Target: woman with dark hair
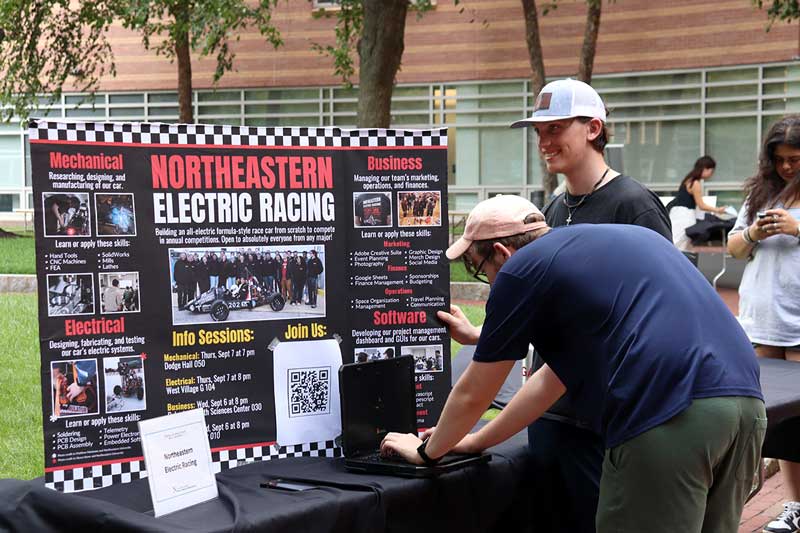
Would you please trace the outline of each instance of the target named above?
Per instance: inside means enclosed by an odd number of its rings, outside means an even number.
[[[703,199],[703,181],[712,177],[716,167],[716,161],[709,156],[705,155],[696,160],[693,168],[684,178],[675,197],[667,206],[671,221],[674,245],[682,250],[686,251],[691,243],[684,230],[696,223],[695,208],[717,214],[725,213],[725,207],[714,207],[705,203]]]
[[[745,182],[745,200],[736,223],[729,236],[728,251],[735,258],[751,258],[745,268],[739,290],[739,320],[754,346],[758,356],[800,361],[800,115],[789,115],[772,125],[765,138],[759,159],[759,166],[756,174]],[[764,532],[792,533],[800,531],[800,463],[780,461],[780,467],[790,491],[791,501],[784,504],[784,510],[779,517],[765,527]]]

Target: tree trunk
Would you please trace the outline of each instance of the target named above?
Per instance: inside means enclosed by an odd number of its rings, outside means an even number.
[[[530,65],[532,70],[531,85],[531,90],[534,98],[540,93],[546,82],[545,71],[538,21],[537,9],[535,0],[522,0],[522,4],[525,18],[526,38]],[[540,163],[543,179],[542,183],[546,199],[552,192],[558,185],[556,174],[548,172],[544,160],[540,158]]]
[[[193,117],[192,86],[192,74],[188,27],[189,23],[190,8],[187,1],[181,1],[175,7],[173,12],[178,30],[178,34],[176,37],[175,52],[178,68],[178,86],[179,122],[189,124],[194,122]]]
[[[404,48],[404,33],[409,0],[362,0],[364,14],[362,35],[358,42],[359,64],[359,96],[357,122],[359,128],[388,128],[391,120],[391,100],[396,74],[399,68]]]
[[[579,61],[578,79],[590,85],[592,77],[593,66],[596,50],[601,14],[602,0],[588,0],[587,5],[588,9],[583,43]]]

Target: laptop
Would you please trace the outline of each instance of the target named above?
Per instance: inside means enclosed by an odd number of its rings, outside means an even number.
[[[434,466],[423,466],[411,464],[399,457],[380,457],[380,444],[387,432],[417,433],[414,370],[414,360],[411,355],[394,358],[377,360],[360,363],[343,364],[339,371],[342,429],[342,446],[345,458],[345,465],[348,470],[366,473],[413,477],[431,477],[471,465],[490,462],[491,454],[447,454]]]

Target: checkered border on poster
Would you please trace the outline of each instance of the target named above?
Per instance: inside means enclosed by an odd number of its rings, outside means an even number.
[[[212,458],[215,473],[253,462],[280,459],[302,457],[342,457],[342,450],[332,441],[321,441],[288,446],[278,446],[277,444],[260,446],[247,446],[219,451],[212,451]]]
[[[137,144],[161,144],[243,146],[261,147],[278,146],[331,148],[354,147],[443,147],[447,145],[447,129],[421,130],[372,129],[354,129],[299,127],[253,127],[214,125],[147,123],[85,122],[62,122],[34,119],[29,122],[29,140]]]
[[[56,470],[45,473],[45,486],[62,492],[77,492],[101,488],[120,483],[128,483],[135,480],[146,478],[147,474],[143,460],[132,460],[123,462],[117,462],[106,464]]]
[[[146,478],[147,474],[143,460],[134,460],[130,461],[56,470],[45,473],[45,487],[64,492],[77,492],[101,488],[120,483],[125,483]],[[342,457],[342,450],[332,441],[321,441],[290,446],[266,445],[250,445],[218,451],[212,451],[212,468],[215,473],[258,461],[302,457]]]

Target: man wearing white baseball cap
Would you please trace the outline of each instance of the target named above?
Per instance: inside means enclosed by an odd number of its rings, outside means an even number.
[[[647,227],[671,239],[669,216],[657,196],[638,182],[610,168],[604,158],[604,150],[609,138],[606,126],[607,112],[602,100],[592,87],[578,80],[564,79],[548,83],[537,96],[531,117],[512,123],[511,128],[530,127],[535,130],[540,156],[545,162],[549,172],[563,174],[566,182],[566,191],[552,200],[543,213],[552,227],[551,217],[557,221],[557,225],[568,225],[576,223],[624,223]]]
[[[555,227],[583,223],[609,223],[638,225],[649,228],[671,241],[671,228],[668,213],[656,195],[637,181],[610,168],[604,159],[604,149],[610,136],[606,127],[607,110],[599,94],[588,84],[571,78],[548,83],[537,96],[532,116],[514,123],[510,127],[531,127],[536,133],[540,158],[544,160],[549,171],[565,175],[566,191],[555,197],[543,210],[548,226]],[[542,496],[533,500],[531,513],[536,519],[539,529],[593,532],[592,516],[597,505],[604,446],[598,434],[591,431],[571,407],[570,392],[529,429],[529,439],[537,444],[530,450],[536,467],[542,474],[537,479],[537,490]],[[532,369],[539,368],[543,363],[537,353]]]
[[[734,316],[696,268],[667,240],[648,229],[631,225],[584,224],[550,230],[538,208],[521,197],[501,195],[477,204],[467,219],[464,235],[445,252],[449,259],[462,257],[469,271],[492,284],[482,328],[474,327],[457,307],[438,314],[458,343],[477,344],[473,360],[450,393],[437,427],[428,431],[423,442],[414,434],[388,433],[382,444],[382,453],[397,453],[412,463],[432,465],[449,450],[471,453],[486,449],[514,435],[544,413],[566,391],[570,391],[576,412],[605,443],[596,526],[599,532],[735,532],[758,459],[767,423],[754,350]],[[529,342],[537,346],[546,363],[524,385],[496,418],[475,433],[467,434],[495,396],[515,362],[527,354]],[[543,531],[575,531],[563,528]]]

